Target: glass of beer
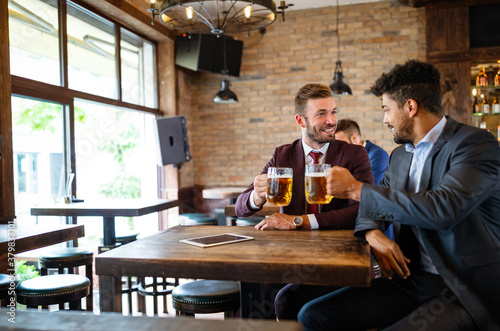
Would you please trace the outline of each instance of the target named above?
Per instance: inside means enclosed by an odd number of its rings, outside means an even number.
[[[315,164],[311,165],[305,165],[305,193],[306,199],[309,204],[329,204],[333,197],[334,196],[328,195],[326,187],[326,170],[331,168],[331,164]]]
[[[287,206],[291,202],[292,194],[293,168],[273,167],[268,167],[267,179],[266,196],[267,202],[273,205],[278,206]]]

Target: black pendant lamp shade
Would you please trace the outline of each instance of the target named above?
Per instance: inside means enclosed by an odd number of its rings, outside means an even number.
[[[340,60],[336,62],[336,66],[334,76],[334,80],[330,87],[334,95],[352,95],[352,93],[351,89],[347,84],[343,82],[343,74],[341,65],[341,61]]]
[[[330,88],[334,95],[352,95],[351,88],[347,84],[343,82],[343,72],[340,59],[340,47],[339,24],[339,1],[337,0],[336,3],[336,23],[337,45],[337,58],[334,75],[334,79],[332,85],[331,83]]]
[[[238,99],[235,93],[229,89],[230,83],[228,79],[224,78],[221,82],[221,89],[214,97],[213,101],[217,103],[237,103]]]

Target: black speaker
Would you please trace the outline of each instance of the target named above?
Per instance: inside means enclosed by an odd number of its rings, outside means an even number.
[[[156,135],[158,156],[157,158],[159,165],[167,165],[171,164],[178,165],[190,161],[191,157],[189,150],[188,136],[187,135],[186,120],[184,116],[173,116],[171,117],[167,117],[157,118],[155,121],[155,131]]]
[[[472,48],[495,47],[500,46],[500,27],[499,20],[500,4],[494,4],[496,5],[480,6],[473,6],[469,8],[470,46]]]
[[[243,42],[232,38],[229,36],[222,36],[218,37],[210,34],[186,34],[178,36],[176,46],[176,65],[195,71],[202,71],[214,73],[222,73],[224,66],[224,42],[226,50],[226,67],[228,71],[228,75],[239,77],[243,47]]]

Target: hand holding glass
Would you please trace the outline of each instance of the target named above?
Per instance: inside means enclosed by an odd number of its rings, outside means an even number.
[[[270,167],[268,168],[267,179],[266,196],[267,202],[273,205],[278,206],[288,206],[291,201],[292,194],[293,168]]]
[[[326,184],[326,170],[331,168],[331,164],[315,164],[311,165],[306,165],[305,170],[305,191],[306,199],[309,204],[326,204],[330,203],[333,197],[327,193]]]

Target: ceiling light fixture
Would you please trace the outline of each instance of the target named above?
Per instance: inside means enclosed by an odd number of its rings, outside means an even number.
[[[235,93],[229,89],[230,83],[227,77],[228,72],[226,60],[226,37],[222,37],[223,39],[223,64],[224,66],[222,71],[223,77],[221,84],[221,89],[214,97],[213,101],[217,103],[237,103],[238,99]]]
[[[351,88],[347,84],[343,82],[343,72],[340,59],[340,48],[339,25],[339,1],[337,0],[336,5],[337,5],[336,18],[336,23],[337,45],[337,59],[336,63],[334,77],[334,82],[329,86],[335,96],[340,94],[345,95],[352,95]]]
[[[251,30],[260,29],[274,22],[276,18],[276,14],[282,14],[283,22],[285,19],[285,9],[289,7],[281,0],[278,12],[276,6],[273,0],[150,0],[150,9],[147,10],[152,14],[152,24],[154,24],[155,17],[158,16],[160,21],[168,27],[177,30],[184,32],[197,33],[212,33],[218,35],[225,33],[234,33],[247,32]]]

